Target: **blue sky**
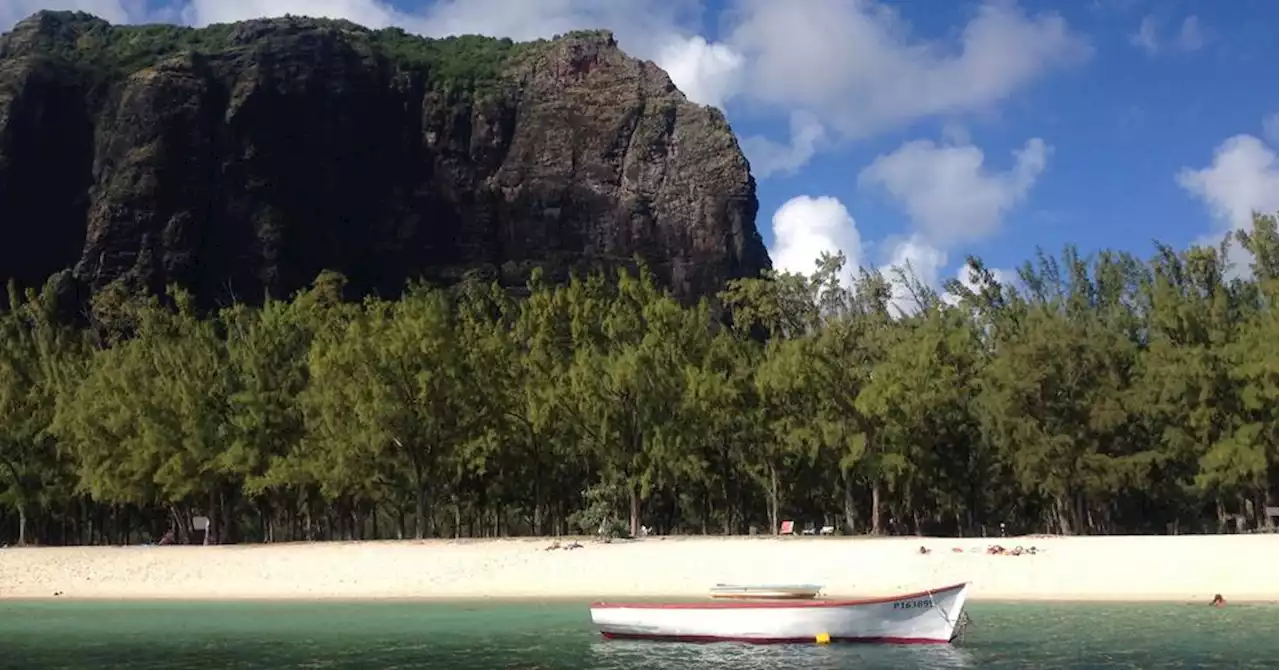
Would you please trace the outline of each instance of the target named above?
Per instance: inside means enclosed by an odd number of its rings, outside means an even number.
[[[1111,247],[1148,255],[1154,238],[1182,247],[1246,224],[1251,210],[1275,211],[1280,187],[1276,164],[1277,62],[1277,3],[1271,0],[1019,0],[904,1],[844,0],[462,0],[5,0],[0,8],[0,29],[40,8],[82,8],[114,21],[158,20],[198,24],[288,13],[344,17],[372,27],[394,24],[424,35],[479,33],[527,39],[585,27],[610,27],[628,53],[658,62],[692,100],[722,107],[739,136],[759,182],[759,227],[778,267],[804,271],[818,251],[840,249],[859,264],[879,267],[908,258],[919,276],[935,285],[954,275],[970,252],[997,268],[1012,268],[1040,246],[1055,253],[1069,241],[1088,251]]]

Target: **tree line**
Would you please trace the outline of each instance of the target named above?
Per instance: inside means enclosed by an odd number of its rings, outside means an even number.
[[[811,275],[781,274],[731,281],[716,299],[682,306],[641,269],[551,284],[535,272],[521,296],[477,280],[441,288],[412,283],[398,299],[343,300],[343,277],[327,272],[291,299],[201,311],[182,289],[143,298],[116,284],[97,294],[75,324],[59,317],[54,281],[41,291],[11,291],[0,321],[0,541],[47,544],[138,543],[175,531],[180,542],[193,536],[193,517],[206,516],[214,542],[611,533],[770,533],[784,520],[839,527],[842,533],[964,535],[1039,532],[1070,534],[1237,532],[1273,527],[1266,511],[1277,499],[1277,233],[1275,216],[1260,216],[1232,241],[1248,252],[1247,268],[1227,264],[1227,247],[1178,250],[1159,244],[1149,260],[1107,250],[1086,258],[1069,246],[1058,258],[1039,253],[1004,283],[977,258],[968,259],[969,280],[933,291],[906,272],[845,271],[843,257],[823,256]]]

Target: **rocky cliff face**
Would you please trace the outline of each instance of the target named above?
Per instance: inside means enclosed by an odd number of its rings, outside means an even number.
[[[427,41],[396,30],[371,31],[346,22],[288,18],[188,29],[169,26],[113,26],[83,13],[41,12],[0,38],[0,274],[31,285],[64,268],[95,290],[118,278],[153,290],[177,281],[208,300],[288,295],[327,268],[345,272],[357,287],[395,294],[409,277],[446,280],[483,267],[515,284],[536,264],[562,276],[570,267],[609,265],[639,255],[684,299],[711,294],[728,278],[755,274],[770,264],[754,224],[757,207],[754,182],[735,138],[719,111],[687,102],[659,67],[626,56],[607,32],[580,33],[528,44],[474,37]]]

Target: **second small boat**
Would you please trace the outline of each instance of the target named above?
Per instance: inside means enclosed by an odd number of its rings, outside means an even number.
[[[822,589],[821,585],[804,584],[784,585],[742,585],[716,584],[710,591],[711,598],[726,599],[800,600],[814,599]]]

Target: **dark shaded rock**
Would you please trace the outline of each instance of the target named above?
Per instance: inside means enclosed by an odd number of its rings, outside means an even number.
[[[571,268],[610,266],[640,256],[684,300],[710,295],[729,278],[754,275],[770,264],[755,226],[757,202],[748,164],[720,112],[688,102],[660,68],[624,55],[608,32],[585,32],[526,44],[476,37],[424,40],[396,30],[371,31],[347,22],[284,18],[190,29],[171,26],[113,26],[83,13],[40,12],[0,38],[0,274],[33,286],[64,267],[95,291],[117,278],[154,291],[173,281],[185,285],[207,302],[289,295],[327,268],[343,272],[360,289],[394,295],[410,277],[449,281],[477,268],[517,285],[535,265],[560,278]]]

